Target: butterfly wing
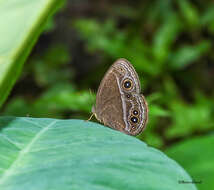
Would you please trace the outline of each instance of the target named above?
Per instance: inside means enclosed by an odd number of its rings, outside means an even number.
[[[116,78],[114,64],[113,64],[106,73],[100,84],[96,97],[96,105],[94,106],[92,111],[95,113],[96,117],[99,121],[112,128],[119,130],[124,127],[124,124],[122,120],[122,111],[121,113],[122,107],[122,101],[120,96],[120,92]]]
[[[126,127],[124,130],[127,134],[136,136],[137,135],[141,133],[145,128],[148,120],[148,108],[147,103],[143,95],[141,94],[132,93],[130,98],[128,98],[124,97],[126,112],[124,112],[124,118],[126,118]]]
[[[130,121],[130,117],[131,113],[136,105],[138,105],[138,109],[139,114],[143,113],[142,107],[140,107],[144,99],[141,98],[140,93],[140,84],[138,76],[132,65],[128,61],[124,59],[119,59],[111,66],[105,75],[99,87],[97,94],[96,100],[96,104],[92,110],[95,114],[98,120],[110,127],[126,133],[132,135],[133,132],[134,136],[139,131],[139,127],[135,126],[138,124],[133,125]],[[137,123],[142,125],[141,119],[144,119],[140,116],[135,116],[139,118]]]

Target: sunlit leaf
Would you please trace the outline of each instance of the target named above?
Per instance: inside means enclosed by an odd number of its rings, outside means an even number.
[[[50,0],[40,0],[34,1],[18,0],[20,1],[12,0],[6,1],[0,1],[0,34],[1,38],[0,43],[0,72],[1,70],[0,79],[0,105],[2,105],[9,93],[11,89],[18,77],[21,71],[23,64],[25,60],[29,54],[39,35],[42,31],[45,25],[47,20],[59,6],[64,1]]]

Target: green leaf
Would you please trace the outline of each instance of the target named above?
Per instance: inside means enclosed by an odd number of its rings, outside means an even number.
[[[207,7],[206,11],[204,13],[201,17],[200,20],[200,22],[204,28],[205,25],[207,25],[213,22],[214,16],[214,5],[212,4],[213,5],[209,5],[209,7]]]
[[[12,0],[5,1],[0,1],[0,36],[2,37],[0,41],[0,72],[1,70],[0,79],[0,107],[7,97],[11,89],[18,77],[21,71],[24,62],[29,54],[39,35],[42,31],[45,25],[47,20],[59,6],[64,1],[52,0],[39,0],[35,1],[19,0],[20,1]]]
[[[188,104],[182,101],[183,100],[170,101],[169,104],[171,110],[172,122],[171,126],[170,126],[166,132],[166,134],[168,138],[177,137],[182,137],[187,136],[193,133],[193,132],[206,131],[213,128],[214,124],[213,123],[213,109],[212,111],[213,103],[213,98],[210,98],[205,96],[201,94],[202,95],[197,95],[195,99],[195,103],[191,104]]]
[[[180,20],[173,14],[172,13],[169,17],[162,25],[159,29],[154,37],[153,48],[153,53],[156,60],[160,64],[164,62],[167,58],[170,51],[172,45],[182,28],[182,25]]]
[[[160,72],[160,68],[158,66],[154,67],[151,63],[150,59],[147,58],[146,53],[150,48],[147,47],[145,43],[138,35],[133,36],[130,41],[127,31],[118,30],[114,20],[110,19],[103,23],[101,23],[95,20],[89,19],[78,19],[74,24],[74,26],[79,32],[82,37],[87,41],[86,45],[89,52],[95,53],[98,51],[102,51],[113,59],[118,59],[116,58],[124,57],[131,61],[136,69],[150,74],[152,75],[156,75]]]
[[[148,129],[147,127],[147,131],[146,135],[144,132],[142,135],[140,135],[139,139],[144,140],[146,141],[148,145],[153,146],[157,148],[159,148],[163,147],[164,142],[163,141],[162,137],[158,134],[151,130],[148,130],[151,128],[149,128],[151,124],[149,124],[147,125]]]
[[[121,189],[125,190],[154,189],[164,190],[169,189],[180,189],[184,190],[196,189],[193,184],[178,184],[178,180],[191,180],[187,173],[175,162],[156,149],[148,147],[146,144],[135,138],[95,123],[78,120],[35,119],[30,118],[0,117],[0,127],[1,131],[0,136],[0,189],[5,190],[18,190],[22,189],[39,190],[45,190],[50,189],[59,190],[81,189],[98,190],[102,189],[109,190]]]
[[[54,44],[54,46],[49,47],[46,51],[42,53],[40,52],[39,56],[38,56],[33,59],[32,60],[30,64],[32,68],[35,80],[38,86],[45,88],[47,88],[47,86],[55,86],[57,82],[58,83],[67,83],[71,81],[73,77],[73,73],[71,68],[66,67],[67,63],[71,60],[70,54],[68,49],[65,45],[61,44]]]
[[[170,64],[168,65],[173,69],[177,69],[175,70],[182,69],[187,66],[191,64],[195,61],[197,61],[197,60],[211,49],[211,44],[209,41],[203,40],[205,41],[201,41],[200,43],[193,46],[191,45],[182,45],[184,46],[180,48],[174,53],[169,56],[169,60]]]
[[[213,160],[214,156],[213,146],[214,142],[214,135],[209,135],[211,136],[207,136],[191,139],[186,141],[178,144],[171,147],[166,150],[167,155],[174,159],[184,167],[191,175],[193,179],[194,180],[200,182],[201,180],[201,183],[197,184],[199,190],[208,190],[213,188],[214,186],[214,164]]]
[[[2,114],[6,116],[7,115],[19,116],[28,115],[32,117],[44,117],[42,116],[54,117],[56,114],[58,118],[63,117],[64,113],[71,111],[80,112],[80,111],[89,113],[91,112],[91,108],[95,101],[95,94],[88,91],[76,91],[72,84],[66,83],[56,83],[55,86],[51,87],[38,98],[33,101],[25,98],[25,99],[21,97],[17,97],[11,100]]]
[[[184,20],[188,25],[188,27],[192,27],[197,26],[199,22],[199,18],[198,11],[194,5],[193,7],[193,3],[192,3],[188,0],[180,0],[178,1],[177,1],[180,8],[181,14],[181,15],[184,19]]]
[[[66,110],[81,111],[90,112],[92,106],[95,101],[95,94],[93,94],[88,91],[75,91],[71,84],[68,84],[64,83],[66,84],[61,84],[57,85],[52,88],[48,88],[50,89],[40,97],[36,103],[35,101],[34,108],[36,108],[43,109],[44,116],[45,115],[46,115],[48,111],[55,110]],[[47,106],[45,110],[43,105],[47,105]],[[44,110],[45,111],[47,112],[45,114]]]
[[[214,6],[212,2],[210,5],[207,5],[207,10],[206,8],[203,14],[200,19],[200,23],[202,28],[205,29],[203,28],[207,28],[210,33],[211,31],[212,35],[214,31]]]
[[[151,115],[156,116],[165,117],[170,116],[170,112],[167,110],[166,110],[160,106],[158,105],[153,104],[153,106],[152,104],[149,108],[149,111]]]

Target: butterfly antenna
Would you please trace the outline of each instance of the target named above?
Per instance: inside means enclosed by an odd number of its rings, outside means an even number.
[[[87,121],[90,121],[93,117],[95,115],[92,110],[92,113],[89,118],[90,119],[85,120]],[[93,94],[94,94],[92,90],[93,89],[89,89],[90,97],[93,98]]]
[[[91,89],[89,87],[89,92],[92,97],[93,97],[93,95],[95,92]]]

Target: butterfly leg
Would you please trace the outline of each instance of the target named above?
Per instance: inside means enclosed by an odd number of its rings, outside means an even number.
[[[107,123],[103,117],[102,121],[105,126],[107,125]]]
[[[88,119],[84,121],[88,121],[87,122],[91,120],[95,114],[93,113],[92,113],[89,118],[90,119]]]

